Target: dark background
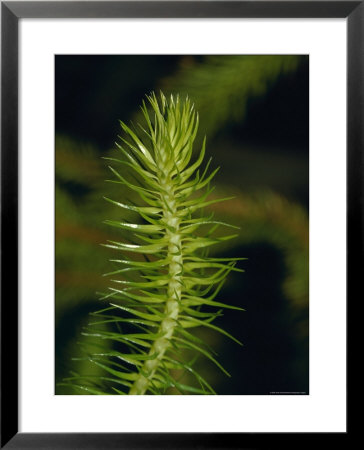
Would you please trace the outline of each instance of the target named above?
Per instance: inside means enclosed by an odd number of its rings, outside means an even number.
[[[232,274],[221,296],[230,302],[245,308],[246,312],[227,312],[219,324],[245,344],[242,348],[222,337],[211,338],[219,352],[218,359],[231,374],[231,379],[214,373],[219,369],[207,366],[201,369],[210,375],[218,394],[308,393],[308,225],[309,85],[309,65],[307,56],[296,57],[294,68],[281,67],[274,76],[269,71],[273,60],[247,60],[249,71],[244,69],[244,56],[236,56],[238,65],[230,58],[232,82],[223,87],[218,68],[210,71],[207,65],[203,88],[193,87],[193,72],[202,71],[208,60],[205,56],[60,56],[56,57],[55,95],[56,131],[56,324],[56,380],[60,380],[72,370],[71,358],[80,327],[89,311],[95,309],[97,284],[105,264],[98,244],[106,231],[98,224],[94,224],[103,213],[101,196],[96,194],[101,188],[104,196],[109,186],[102,185],[104,175],[99,156],[110,153],[120,129],[118,121],[138,120],[138,108],[145,94],[162,89],[166,92],[197,92],[191,98],[207,115],[219,109],[218,93],[224,88],[235,113],[222,119],[222,126],[207,127],[207,152],[221,168],[216,181],[220,189],[238,192],[237,208],[231,218],[242,228],[242,238],[232,247],[224,248],[224,256],[246,256],[249,260],[242,262],[245,274]],[[103,262],[95,262],[85,271],[89,254]],[[234,91],[239,84],[247,89]],[[201,133],[205,133],[201,119]],[[237,213],[242,204],[242,214]]]

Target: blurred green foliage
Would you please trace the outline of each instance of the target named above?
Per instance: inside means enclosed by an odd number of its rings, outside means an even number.
[[[246,116],[249,102],[252,98],[264,95],[280,75],[295,71],[302,60],[301,56],[291,55],[251,55],[242,57],[230,56],[219,56],[214,55],[206,57],[200,62],[187,57],[182,59],[180,67],[176,74],[163,80],[162,85],[165,92],[178,92],[182,95],[188,95],[193,99],[201,119],[201,124],[200,128],[210,139],[229,123],[241,123]]]
[[[239,394],[262,394],[268,382],[249,386],[249,377],[243,378],[249,369],[251,378],[262,376],[261,371],[272,369],[276,360],[278,374],[275,379],[282,379],[282,390],[308,391],[308,209],[296,193],[308,193],[308,151],[294,154],[252,142],[246,143],[230,136],[230,128],[244,123],[250,112],[250,104],[254,98],[268,96],[278,82],[307,63],[307,58],[299,56],[233,56],[181,57],[174,73],[167,76],[162,72],[154,87],[173,93],[188,94],[199,110],[201,135],[207,134],[207,152],[221,168],[216,180],[216,197],[234,195],[235,199],[228,202],[214,205],[213,211],[217,220],[227,221],[240,227],[239,238],[220,246],[216,251],[233,256],[248,256],[248,261],[240,266],[246,270],[245,275],[232,277],[221,293],[221,299],[248,309],[240,323],[233,313],[222,319],[235,323],[236,331],[231,333],[247,345],[241,349],[230,348],[224,337],[206,332],[204,337],[228,359],[236,359],[232,372],[236,383],[229,387],[229,381],[217,377],[216,382],[222,393]],[[89,321],[88,313],[98,308],[96,293],[107,286],[102,274],[113,270],[110,251],[100,245],[108,240],[120,240],[120,232],[111,230],[102,222],[106,219],[117,220],[117,212],[111,204],[103,200],[103,196],[118,199],[126,198],[122,186],[104,182],[108,175],[102,156],[114,155],[116,149],[102,149],[97,145],[73,139],[63,133],[56,135],[56,382],[71,373],[84,373],[85,367],[82,361],[72,361],[71,357],[79,355],[79,345],[94,345],[80,336],[81,328]],[[260,347],[251,344],[262,341],[260,325],[269,321],[273,331],[286,326],[287,347],[273,348],[270,356],[253,353],[269,348],[269,343],[264,341]],[[260,270],[253,274],[252,267],[261,253],[276,276],[271,279],[271,274]],[[210,373],[211,366],[205,365],[196,369]],[[137,109],[132,115],[137,124],[139,115]],[[55,391],[60,394],[69,393],[58,387]],[[256,335],[250,327],[249,321],[255,324]],[[252,277],[256,277],[256,283],[249,287]],[[270,391],[278,391],[277,385],[272,385]],[[265,357],[267,361],[267,367],[262,366]],[[135,104],[139,104],[141,99],[136,97]]]

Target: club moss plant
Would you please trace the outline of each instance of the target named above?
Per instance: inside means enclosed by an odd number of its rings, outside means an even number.
[[[161,93],[159,99],[153,92],[141,106],[146,125],[134,129],[121,122],[123,133],[117,145],[120,156],[108,158],[112,163],[113,182],[128,188],[134,201],[123,198],[105,200],[112,203],[120,214],[118,220],[105,220],[108,225],[118,228],[122,237],[120,242],[110,241],[104,245],[114,251],[116,256],[111,261],[116,269],[106,275],[110,277],[110,290],[101,297],[109,305],[92,314],[93,319],[82,334],[104,343],[106,339],[110,344],[105,351],[105,345],[100,345],[98,350],[88,353],[85,358],[101,370],[102,375],[90,376],[75,375],[65,380],[66,384],[90,394],[165,394],[171,392],[185,394],[215,394],[214,388],[193,368],[198,356],[204,356],[229,375],[216,359],[214,351],[192,331],[196,328],[206,327],[221,333],[240,343],[226,331],[214,324],[215,319],[221,315],[224,308],[243,309],[215,299],[230,271],[243,271],[235,266],[241,258],[227,258],[208,256],[209,246],[234,238],[236,234],[223,234],[220,229],[236,227],[213,219],[213,215],[206,215],[203,211],[206,206],[229,199],[211,199],[210,183],[218,169],[209,173],[210,159],[204,167],[205,139],[197,158],[192,151],[198,128],[198,115],[189,99],[182,100],[177,96],[166,97]],[[186,371],[194,382],[184,384],[179,377]]]

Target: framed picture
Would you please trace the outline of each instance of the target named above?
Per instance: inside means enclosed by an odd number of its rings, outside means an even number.
[[[335,439],[347,439],[347,305],[360,278],[362,226],[362,99],[363,2],[273,1],[211,1],[1,2],[2,82],[2,150],[1,447],[8,448],[244,448],[274,442],[294,444],[294,440],[335,434]]]

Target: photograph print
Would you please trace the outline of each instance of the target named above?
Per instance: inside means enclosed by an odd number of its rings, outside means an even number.
[[[55,394],[60,395],[309,395],[309,56],[303,55],[55,55],[55,183],[56,187],[55,228],[56,263],[55,268]]]

